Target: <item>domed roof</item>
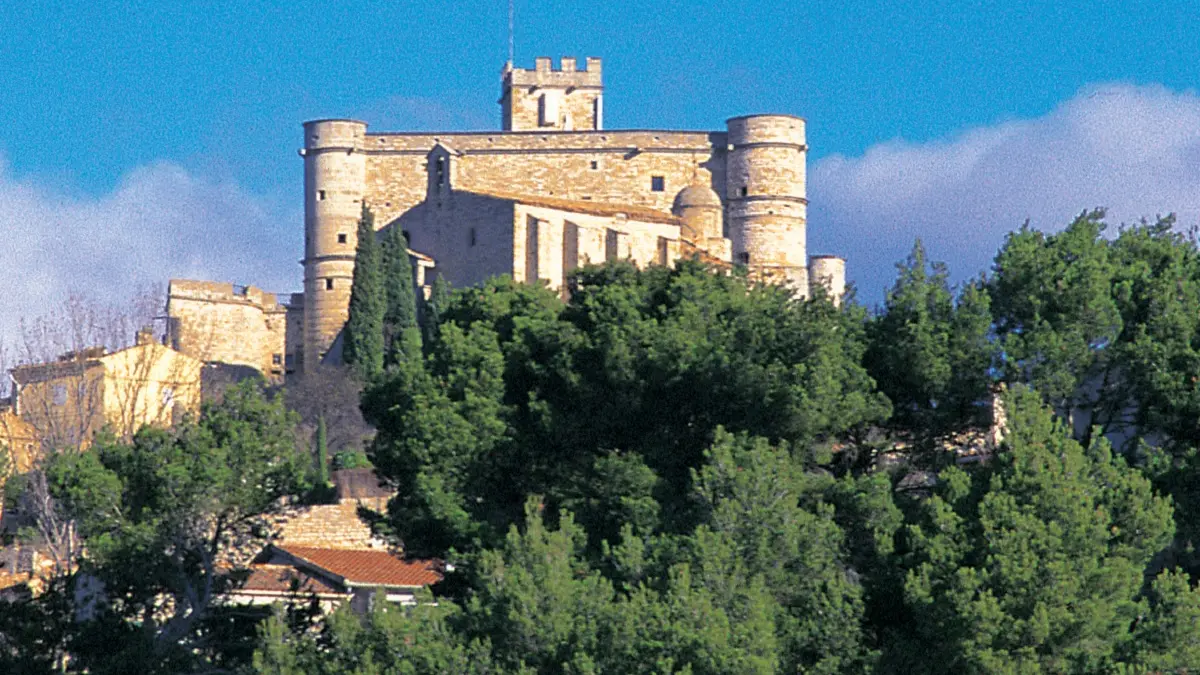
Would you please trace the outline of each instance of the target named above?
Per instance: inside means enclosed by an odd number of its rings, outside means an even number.
[[[680,191],[676,197],[674,205],[676,210],[688,207],[721,207],[721,202],[719,196],[709,185],[700,183],[693,183]]]

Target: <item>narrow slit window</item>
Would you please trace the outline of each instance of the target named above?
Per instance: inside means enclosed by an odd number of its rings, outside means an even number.
[[[476,228],[470,228],[469,233],[469,245],[473,247],[476,245]]]
[[[654,192],[661,192],[665,191],[665,176],[651,176],[651,190]]]
[[[318,199],[322,201],[326,199],[326,191],[324,190],[318,190]]]
[[[592,160],[590,163],[590,168],[593,170],[598,170],[599,168],[599,161],[597,160]]]
[[[325,290],[333,290],[334,286],[334,280],[331,278],[325,278]]]
[[[740,188],[740,196],[744,197],[748,195],[748,189],[745,185]]]

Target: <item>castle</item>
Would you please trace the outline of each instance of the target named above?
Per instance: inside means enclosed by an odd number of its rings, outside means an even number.
[[[602,126],[604,97],[601,59],[588,58],[581,69],[575,58],[563,58],[556,69],[549,58],[538,58],[532,71],[505,64],[501,78],[502,130],[485,132],[369,132],[365,121],[326,119],[305,122],[303,146],[305,214],[304,293],[292,295],[286,306],[259,290],[172,280],[168,309],[173,344],[184,351],[202,335],[219,347],[201,360],[233,359],[274,379],[316,363],[339,357],[338,337],[347,319],[359,220],[364,204],[374,213],[377,230],[400,227],[407,238],[419,288],[438,273],[457,288],[500,274],[560,289],[572,269],[589,262],[628,258],[639,265],[668,264],[693,255],[718,264],[745,266],[755,279],[785,284],[806,296],[810,281],[824,284],[835,299],[844,292],[844,260],[830,256],[806,255],[806,143],[804,119],[779,113],[730,118],[721,131],[607,130]]]

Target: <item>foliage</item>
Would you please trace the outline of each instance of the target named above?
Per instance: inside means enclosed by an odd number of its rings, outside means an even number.
[[[220,404],[208,404],[197,421],[188,422],[171,432],[144,427],[128,443],[100,435],[87,453],[59,453],[49,460],[44,471],[51,493],[76,523],[87,544],[87,555],[63,592],[75,599],[74,616],[55,593],[40,596],[29,611],[42,612],[51,629],[66,636],[72,668],[80,672],[184,673],[203,664],[221,666],[235,646],[214,640],[218,624],[227,620],[213,604],[230,580],[217,566],[228,547],[250,538],[257,517],[278,507],[283,497],[303,493],[312,459],[295,432],[296,421],[278,399],[267,399],[249,383],[229,390]]]
[[[369,380],[377,376],[383,371],[385,350],[384,335],[384,322],[388,307],[388,291],[385,287],[382,253],[374,230],[374,215],[364,203],[361,219],[358,226],[354,273],[351,289],[348,318],[343,334],[343,361],[352,366],[362,379]]]
[[[1112,667],[1117,653],[1132,637],[1129,629],[1141,612],[1139,601],[1145,567],[1170,539],[1173,529],[1170,501],[1155,495],[1148,480],[1114,454],[1103,438],[1081,447],[1030,391],[1019,389],[1008,398],[1010,432],[1003,449],[988,466],[970,473],[954,467],[944,471],[935,494],[920,505],[920,517],[907,527],[902,564],[908,569],[903,588],[908,620],[893,628],[903,636],[890,643],[882,661],[894,672],[914,673],[967,672],[990,673],[1027,672],[1096,673]]]
[[[422,338],[417,319],[417,301],[414,289],[414,276],[405,236],[400,228],[394,224],[387,232],[382,247],[382,260],[383,282],[387,298],[387,305],[383,320],[385,359],[387,365],[421,357]]]
[[[914,434],[937,437],[981,422],[981,402],[987,398],[993,347],[989,339],[991,320],[989,297],[977,283],[966,284],[956,299],[948,284],[948,271],[942,263],[927,264],[923,246],[918,239],[906,263],[898,265],[899,275],[894,287],[888,291],[883,310],[869,322],[867,332],[869,343],[865,359],[869,372],[894,405],[890,425]]]

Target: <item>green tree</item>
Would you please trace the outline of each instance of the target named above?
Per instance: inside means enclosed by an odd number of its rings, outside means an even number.
[[[871,375],[893,404],[892,425],[903,431],[928,436],[938,436],[980,421],[980,403],[988,397],[989,371],[993,348],[989,340],[991,321],[988,296],[978,284],[967,284],[956,301],[948,283],[948,273],[944,263],[927,263],[924,247],[918,239],[906,263],[899,265],[899,277],[887,295],[883,311],[868,323],[868,348],[865,361]]]
[[[51,492],[77,524],[88,554],[79,564],[91,591],[75,588],[80,622],[67,615],[71,666],[80,672],[105,673],[130,672],[161,673],[189,672],[200,667],[233,667],[238,644],[214,644],[214,626],[231,618],[223,615],[216,601],[232,579],[218,567],[229,548],[251,541],[259,517],[280,507],[284,496],[303,494],[312,459],[296,433],[296,421],[278,399],[266,399],[249,382],[227,391],[221,403],[207,405],[199,419],[170,432],[146,427],[126,443],[100,435],[87,453],[61,453],[53,456],[45,469]]]
[[[384,323],[388,302],[388,293],[384,286],[380,246],[377,242],[374,227],[374,217],[369,208],[364,204],[358,228],[354,273],[351,289],[348,318],[343,334],[343,360],[349,365],[366,381],[380,375],[384,366]]]
[[[1170,539],[1173,529],[1170,500],[1155,496],[1148,480],[1113,454],[1103,438],[1081,447],[1031,392],[1019,388],[1008,397],[1009,433],[1003,448],[986,467],[973,474],[954,467],[944,471],[934,496],[920,504],[920,518],[906,529],[903,564],[908,570],[903,589],[908,613],[898,624],[881,661],[889,672],[920,673],[964,672],[969,673],[1097,673],[1112,667],[1120,650],[1131,638],[1130,627],[1140,613],[1138,600],[1147,563]]]
[[[383,281],[387,297],[387,307],[384,318],[386,364],[390,365],[399,362],[420,358],[422,338],[417,319],[417,303],[414,288],[414,276],[405,236],[400,228],[395,225],[388,230],[382,249]]]
[[[316,447],[315,457],[317,484],[322,487],[328,484],[330,480],[329,467],[329,458],[326,425],[324,416],[319,416],[318,419],[315,439]]]

